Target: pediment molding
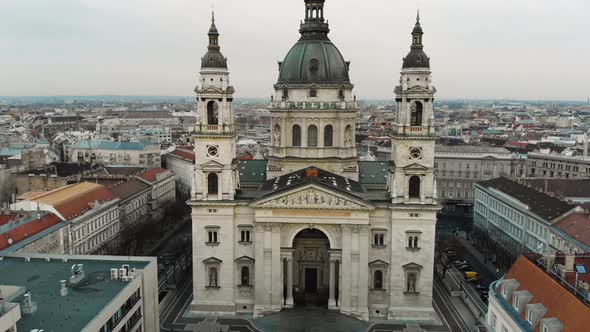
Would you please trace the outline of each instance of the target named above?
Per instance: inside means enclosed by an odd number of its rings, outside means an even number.
[[[367,202],[333,191],[314,185],[307,185],[307,186],[261,199],[252,203],[251,206],[255,208],[307,209],[323,209],[346,210],[371,210],[375,207]]]
[[[203,263],[208,264],[217,264],[222,263],[222,260],[215,257],[211,257],[204,260],[203,259]]]
[[[387,266],[390,264],[382,260],[377,259],[379,260],[377,260],[373,261],[367,264],[370,266]]]
[[[420,270],[424,267],[416,263],[412,262],[407,264],[406,264],[402,266],[403,269],[408,270]]]
[[[416,170],[423,171],[428,170],[428,167],[425,166],[418,163],[413,163],[409,165],[408,165],[402,169],[407,170]]]
[[[219,171],[223,169],[224,165],[216,161],[212,160],[201,165],[201,168],[206,171]]]
[[[254,262],[255,260],[255,259],[248,256],[244,256],[240,257],[234,260],[237,262]]]

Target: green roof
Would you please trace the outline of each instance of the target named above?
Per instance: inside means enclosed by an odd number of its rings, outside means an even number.
[[[14,298],[5,298],[7,302],[21,303],[21,312],[25,293],[30,291],[32,300],[37,306],[37,310],[31,315],[23,314],[17,325],[18,331],[30,331],[34,329],[43,329],[47,331],[80,331],[90,322],[125,288],[131,285],[119,280],[110,280],[110,269],[115,267],[119,268],[124,264],[129,264],[131,268],[143,269],[151,262],[147,260],[128,261],[102,260],[97,256],[96,260],[86,259],[68,259],[68,263],[55,258],[48,262],[42,258],[31,258],[30,262],[26,262],[23,257],[4,257],[0,264],[0,285],[22,287],[22,291],[16,293]],[[77,287],[67,285],[68,293],[65,297],[60,296],[60,281],[69,279],[71,275],[71,268],[73,264],[82,264],[86,276]]]
[[[378,185],[385,185],[387,181],[387,178],[390,166],[388,162],[384,161],[358,161],[359,171],[359,181],[361,184]]]
[[[268,160],[249,160],[247,161],[239,161],[239,174],[241,183],[262,183],[266,181],[267,172],[266,174]]]

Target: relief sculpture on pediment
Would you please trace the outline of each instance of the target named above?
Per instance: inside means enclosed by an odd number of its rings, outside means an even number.
[[[334,196],[314,190],[307,190],[305,191],[282,197],[262,203],[261,206],[266,207],[279,207],[302,208],[321,208],[332,207],[353,209],[356,208],[362,208],[362,205],[344,198]]]

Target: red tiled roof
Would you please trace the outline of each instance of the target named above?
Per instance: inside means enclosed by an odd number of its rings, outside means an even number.
[[[158,167],[148,170],[148,171],[141,174],[138,176],[145,180],[149,182],[155,182],[156,180],[156,175],[167,171],[168,170]]]
[[[0,235],[0,250],[3,250],[11,246],[48,228],[57,224],[62,221],[58,217],[53,214],[47,214],[41,218],[27,223],[17,227],[5,233]],[[12,244],[9,244],[9,239],[12,239]]]
[[[67,220],[79,216],[83,214],[87,211],[92,208],[93,204],[97,201],[100,203],[102,203],[113,200],[115,198],[112,192],[107,189],[103,187],[101,187],[94,190],[85,193],[81,195],[65,201],[53,207]]]
[[[247,161],[252,160],[255,158],[249,153],[245,153],[245,154],[239,157],[238,159],[241,161]]]
[[[557,228],[579,242],[584,244],[590,247],[590,215],[582,213],[574,213],[556,222],[553,226]]]
[[[137,179],[131,179],[131,180],[124,182],[118,184],[110,188],[111,192],[117,197],[122,200],[124,200],[150,187],[143,182]]]
[[[177,156],[188,160],[195,161],[196,158],[194,153],[189,151],[176,149],[177,150],[172,151],[172,155],[173,154]]]
[[[15,219],[16,219],[17,215],[18,214],[1,214],[0,217],[0,226],[4,225],[10,222]]]
[[[529,303],[542,303],[547,309],[546,318],[553,317],[557,318],[563,325],[562,332],[573,332],[586,331],[590,325],[590,308],[586,306],[562,286],[532,262],[524,256],[520,256],[507,273],[504,279],[516,279],[519,284],[518,290],[526,290],[533,296]],[[539,323],[534,331],[536,332],[540,331]],[[526,312],[522,312],[522,317],[524,320]]]

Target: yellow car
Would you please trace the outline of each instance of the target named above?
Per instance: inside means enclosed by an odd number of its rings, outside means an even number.
[[[465,279],[478,278],[479,278],[479,276],[477,272],[469,271],[465,272],[464,273]]]

